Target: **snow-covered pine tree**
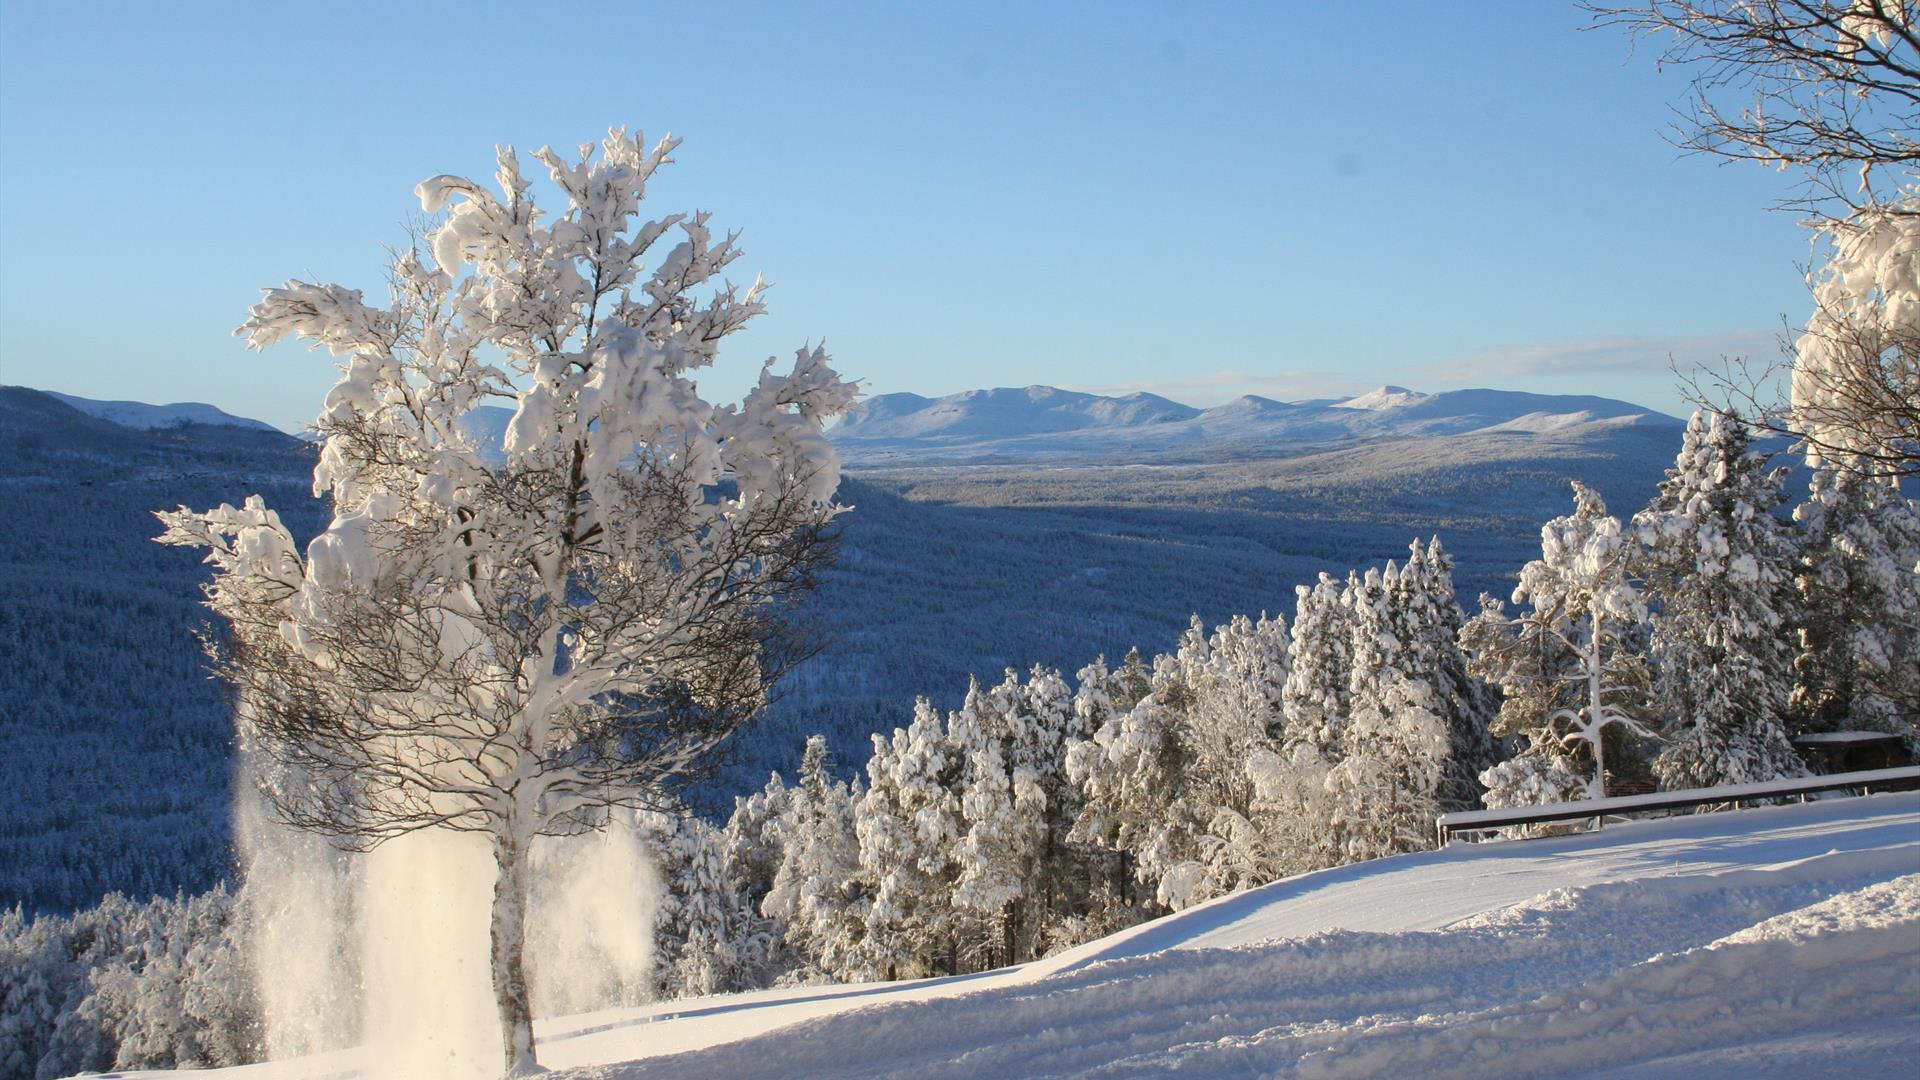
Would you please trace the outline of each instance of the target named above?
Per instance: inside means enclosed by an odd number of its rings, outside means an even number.
[[[736,796],[734,810],[727,823],[722,838],[729,885],[743,896],[752,910],[759,910],[766,896],[771,890],[782,860],[785,841],[783,830],[791,818],[791,793],[778,773],[774,773],[761,791],[748,796]]]
[[[1794,661],[1795,683],[1789,710],[1801,731],[1874,730],[1903,735],[1911,752],[1920,755],[1920,506],[1886,481],[1851,470],[1821,466],[1811,476],[1809,497],[1793,511],[1803,536],[1803,560],[1796,577],[1805,616]]]
[[[808,738],[796,786],[789,791],[789,802],[782,826],[782,856],[772,886],[761,905],[762,914],[783,926],[785,942],[803,962],[801,979],[853,981],[873,974],[863,943],[871,890],[861,871],[853,808],[865,792],[857,780],[851,786],[831,778],[829,745],[822,735]]]
[[[1496,599],[1482,597],[1482,611],[1461,630],[1460,644],[1468,656],[1470,673],[1500,688],[1506,694],[1493,728],[1493,734],[1525,740],[1516,756],[1481,775],[1489,808],[1602,797],[1605,792],[1607,733],[1614,726],[1646,735],[1655,716],[1649,674],[1643,653],[1647,603],[1627,572],[1634,545],[1618,519],[1608,515],[1599,493],[1575,481],[1575,513],[1549,521],[1542,529],[1542,557],[1524,566],[1512,602],[1529,606],[1525,613],[1510,618]]]
[[[1652,503],[1633,519],[1641,541],[1636,567],[1656,601],[1649,650],[1659,708],[1664,716],[1662,748],[1652,767],[1664,788],[1674,789],[1765,781],[1804,773],[1803,761],[1789,741],[1784,714],[1792,684],[1795,543],[1776,511],[1786,500],[1783,470],[1770,470],[1765,456],[1754,450],[1747,426],[1737,415],[1693,413],[1675,463]]]
[[[972,682],[963,707],[949,718],[949,736],[963,756],[961,814],[965,829],[958,848],[960,872],[953,903],[971,916],[974,928],[963,948],[977,963],[1007,963],[1031,956],[1046,924],[1047,905],[1060,891],[1059,873],[1048,859],[1066,853],[1066,845],[1054,839],[1049,807],[1064,802],[1062,770],[1073,713],[1067,688],[1056,672],[1036,666],[1030,684],[1024,686],[1017,670],[1007,669],[1002,682],[987,690]]]
[[[1338,861],[1349,862],[1428,847],[1449,748],[1447,721],[1437,712],[1438,696],[1431,681],[1438,675],[1434,658],[1421,645],[1438,618],[1423,610],[1431,605],[1420,581],[1422,551],[1417,548],[1405,571],[1391,560],[1384,569],[1371,568],[1349,584],[1343,595],[1350,616],[1352,661],[1347,722],[1340,727],[1337,749],[1325,782],[1331,816],[1327,822]]]
[[[1152,688],[1128,710],[1114,715],[1088,738],[1070,746],[1067,758],[1068,774],[1082,789],[1083,806],[1069,839],[1120,853],[1134,883],[1156,894],[1167,870],[1192,850],[1192,837],[1200,831],[1185,803],[1182,778],[1187,762],[1177,728],[1184,722],[1184,687],[1179,684],[1172,657],[1157,657]],[[1167,906],[1157,894],[1140,899]]]
[[[1192,764],[1187,774],[1188,800],[1206,813],[1206,828],[1198,840],[1197,860],[1205,869],[1204,882],[1190,894],[1220,895],[1274,879],[1278,863],[1276,823],[1255,811],[1255,786],[1246,765],[1254,755],[1278,753],[1285,728],[1284,689],[1289,673],[1289,634],[1285,618],[1262,613],[1257,620],[1241,615],[1216,628],[1205,643],[1204,664],[1181,666],[1191,669],[1191,703],[1187,737]]]
[[[1489,728],[1496,708],[1491,687],[1467,671],[1467,659],[1459,645],[1459,633],[1466,620],[1452,578],[1453,560],[1435,535],[1424,548],[1416,538],[1399,580],[1406,598],[1398,603],[1411,625],[1405,669],[1432,690],[1432,706],[1448,724],[1449,746],[1440,797],[1443,810],[1468,809],[1478,805],[1481,792],[1478,775],[1498,762],[1499,756]]]
[[[1329,757],[1339,742],[1339,730],[1347,714],[1353,665],[1351,614],[1344,597],[1346,585],[1324,572],[1314,586],[1298,586],[1289,657],[1289,674],[1284,687],[1285,741],[1288,746],[1306,745]]]
[[[673,998],[742,991],[767,985],[780,927],[775,921],[756,913],[729,870],[726,833],[695,815],[642,813],[642,830],[662,881],[656,916],[654,969],[661,997]]]
[[[868,791],[856,808],[856,829],[863,872],[874,882],[873,903],[867,914],[868,948],[875,967],[890,978],[957,973],[953,895],[959,878],[957,851],[963,825],[960,812],[961,756],[948,738],[938,710],[921,697],[909,727],[895,729],[890,738],[872,735],[874,752],[868,763]]]

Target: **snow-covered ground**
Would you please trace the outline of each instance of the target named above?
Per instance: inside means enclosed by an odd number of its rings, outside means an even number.
[[[926,1077],[1123,1076],[1179,1070],[1196,1076],[1586,1076],[1679,1077],[1908,1075],[1920,1049],[1920,794],[1909,793],[1618,825],[1592,836],[1469,845],[1320,872],[1222,899],[1025,966],[970,977],[878,985],[812,987],[689,1000],[542,1023],[541,1060],[580,1077]],[[356,1076],[362,1069],[353,1054],[228,1071],[233,1078]]]

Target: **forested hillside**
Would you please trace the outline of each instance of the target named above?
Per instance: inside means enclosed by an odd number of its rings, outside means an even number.
[[[204,890],[227,872],[231,720],[220,689],[206,677],[194,631],[206,621],[196,600],[203,570],[192,553],[147,542],[160,528],[151,511],[180,504],[217,505],[259,490],[287,509],[289,526],[304,537],[320,526],[319,507],[308,494],[312,450],[284,433],[197,424],[141,432],[87,416],[43,393],[7,387],[0,390],[0,741],[0,907],[55,909],[90,903],[111,889],[138,895]]]
[[[1096,654],[1169,650],[1196,612],[1211,625],[1240,612],[1292,612],[1294,584],[1403,556],[1412,537],[1440,533],[1459,562],[1454,577],[1468,605],[1481,589],[1510,590],[1509,575],[1538,549],[1539,522],[1564,509],[1567,479],[1581,478],[1624,507],[1646,501],[1678,444],[1677,427],[1628,425],[1569,434],[1512,433],[1388,441],[1317,453],[1180,467],[929,468],[860,472],[846,479],[841,498],[850,504],[839,563],[810,607],[828,647],[797,673],[772,711],[739,741],[720,780],[694,801],[719,814],[776,768],[791,774],[807,734],[825,733],[850,772],[864,760],[867,734],[907,723],[916,693],[955,708],[971,673],[993,683],[1005,668],[1043,663],[1072,671]],[[0,810],[0,905],[55,911],[91,903],[109,889],[140,896],[206,889],[228,869],[230,721],[218,687],[207,679],[193,631],[205,622],[196,587],[206,573],[190,552],[153,545],[155,509],[210,506],[262,492],[303,538],[323,520],[308,491],[311,449],[279,433],[200,424],[138,432],[84,415],[44,394],[15,388],[0,393],[0,486],[8,506],[0,527],[0,736],[11,751],[0,762],[0,781],[11,794]]]

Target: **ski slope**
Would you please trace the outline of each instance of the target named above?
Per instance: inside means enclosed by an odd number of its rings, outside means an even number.
[[[1905,1075],[1920,1049],[1920,792],[1622,824],[1585,837],[1473,844],[1311,874],[1225,898],[1020,967],[966,977],[856,986],[820,986],[670,1002],[541,1023],[540,1059],[569,1076],[622,1080],[656,1077],[923,1077],[1128,1076],[1177,1070],[1200,1076],[1628,1076]],[[377,1055],[360,1052],[227,1071],[256,1080],[379,1074]]]

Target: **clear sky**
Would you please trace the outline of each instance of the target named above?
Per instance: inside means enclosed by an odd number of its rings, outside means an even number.
[[[205,401],[293,429],[314,414],[332,375],[327,358],[288,344],[254,355],[229,336],[260,288],[296,276],[381,291],[382,245],[400,240],[417,180],[444,171],[489,177],[493,144],[575,146],[616,122],[687,139],[648,199],[653,213],[700,207],[743,234],[742,280],[764,273],[772,307],[705,382],[713,396],[736,397],[760,359],[824,336],[841,369],[876,393],[1044,383],[1111,392],[1142,388],[1204,406],[1247,392],[1294,400],[1396,383],[1424,390],[1477,386],[1604,394],[1681,410],[1667,363],[1773,351],[1783,321],[1805,316],[1807,239],[1792,215],[1769,209],[1788,181],[1762,169],[1682,155],[1662,138],[1686,79],[1557,0],[1461,3],[719,4],[87,4],[13,0],[0,6],[0,381],[113,399]]]

